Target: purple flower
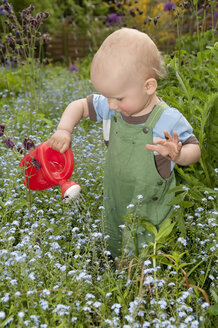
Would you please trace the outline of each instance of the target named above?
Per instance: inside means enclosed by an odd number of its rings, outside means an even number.
[[[7,16],[7,12],[2,8],[0,8],[0,15]]]
[[[136,15],[135,11],[134,11],[132,8],[129,12],[132,17],[135,17]]]
[[[121,22],[121,17],[116,13],[111,13],[113,14],[109,14],[107,17],[107,21],[106,22],[108,26],[112,26],[119,25]]]
[[[31,163],[37,170],[40,170],[42,166],[41,165],[37,160],[38,159],[32,158]]]
[[[4,131],[6,126],[5,124],[0,124],[0,136],[3,136],[4,135]]]
[[[164,9],[162,10],[167,11],[172,11],[176,8],[176,4],[173,2],[167,2],[166,4],[165,2]]]
[[[78,67],[75,65],[70,65],[69,68],[70,73],[71,72],[76,71],[77,72],[78,71]]]
[[[3,141],[2,139],[2,143],[4,143],[8,148],[13,149],[15,145],[13,141],[10,137],[5,138]]]
[[[25,137],[24,142],[23,140],[23,145],[26,150],[30,150],[31,148],[35,148],[35,146],[33,140],[31,138]]]

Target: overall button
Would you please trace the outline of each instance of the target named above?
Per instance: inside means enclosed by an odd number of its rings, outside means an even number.
[[[153,200],[155,201],[159,199],[158,198],[157,196],[153,196],[152,199]]]
[[[114,116],[114,121],[117,122],[117,118],[118,117]]]
[[[163,186],[163,180],[162,182],[161,180],[157,182],[157,185],[161,186],[162,184]]]
[[[146,126],[144,129],[143,127],[143,131],[146,135],[149,131],[149,130]]]

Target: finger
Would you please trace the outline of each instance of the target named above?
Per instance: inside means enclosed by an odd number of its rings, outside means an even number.
[[[165,145],[166,144],[166,140],[164,139],[158,139],[160,140],[156,140],[152,143],[155,145],[158,144]]]
[[[65,153],[67,149],[68,149],[66,145],[64,145],[60,148],[59,152],[63,154],[64,153]]]
[[[146,149],[156,151],[156,150],[158,146],[158,145],[147,144],[145,145]]]
[[[182,146],[182,142],[180,141],[178,144],[178,150],[181,151]]]
[[[179,138],[177,132],[175,131],[173,131],[173,139],[175,143],[178,143],[179,142]]]
[[[164,130],[165,139],[168,140],[172,141],[172,137],[171,136],[168,132],[167,130]]]

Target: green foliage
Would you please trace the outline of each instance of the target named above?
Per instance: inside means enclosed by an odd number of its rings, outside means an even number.
[[[93,23],[92,18],[94,16],[101,16],[106,14],[108,9],[107,3],[99,0],[95,0],[89,3],[84,1],[74,0],[47,0],[43,1],[33,0],[23,0],[19,1],[15,0],[10,1],[14,8],[16,13],[33,4],[37,11],[45,11],[49,12],[50,16],[49,20],[47,21],[45,25],[50,32],[56,32],[58,27],[61,26],[63,18],[70,17],[73,24],[72,29],[76,25],[83,29],[87,29]]]
[[[167,102],[179,109],[193,126],[194,132],[199,141],[202,153],[200,163],[183,169],[187,174],[191,174],[190,179],[196,178],[207,186],[211,188],[215,187],[215,177],[216,173],[214,170],[217,165],[217,156],[216,147],[218,140],[216,132],[218,127],[217,114],[218,109],[217,92],[217,76],[214,74],[218,59],[218,49],[216,44],[194,54],[190,53],[185,50],[175,52],[173,58],[167,56],[165,57],[167,64],[169,75],[167,81],[160,81],[159,95]],[[194,170],[197,165],[199,170]]]

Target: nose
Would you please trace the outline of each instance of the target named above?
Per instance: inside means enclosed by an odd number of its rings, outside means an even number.
[[[118,109],[117,100],[112,98],[107,98],[107,99],[109,106],[110,109],[114,110]]]

